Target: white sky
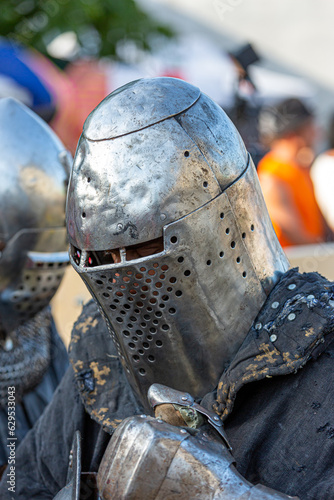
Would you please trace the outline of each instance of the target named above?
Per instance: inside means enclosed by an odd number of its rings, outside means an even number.
[[[167,6],[188,16],[208,26],[225,37],[230,36],[243,42],[248,41],[253,42],[260,52],[269,58],[273,58],[298,73],[302,73],[330,90],[334,91],[334,60],[333,56],[334,42],[334,0],[140,0],[147,5],[152,4],[152,7]]]

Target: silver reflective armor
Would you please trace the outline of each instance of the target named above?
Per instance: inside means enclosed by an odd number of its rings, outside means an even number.
[[[233,458],[223,445],[213,436],[204,431],[190,433],[185,429],[169,425],[161,420],[143,416],[136,416],[125,419],[117,428],[110,440],[100,465],[97,477],[99,493],[102,500],[166,500],[190,499],[204,500],[298,500],[298,498],[288,496],[261,485],[253,486],[240,475],[233,465]]]
[[[101,461],[97,474],[81,472],[81,453],[80,432],[76,431],[71,450],[66,486],[55,496],[53,500],[83,500],[88,498],[98,500],[177,500],[181,498],[195,500],[298,500],[298,498],[289,496],[259,484],[254,486],[242,477],[235,467],[233,457],[216,436],[207,430],[191,430],[170,425],[162,420],[142,415],[128,418],[122,421],[112,436]]]
[[[87,118],[78,146],[68,192],[67,223],[71,247],[71,262],[96,300],[105,319],[132,387],[147,405],[146,394],[150,385],[155,382],[188,392],[198,398],[214,388],[221,374],[240,346],[271,289],[282,272],[287,271],[288,263],[275,235],[263,198],[253,164],[236,129],[221,108],[196,88],[180,80],[169,78],[156,78],[132,82],[109,95]],[[163,250],[155,254],[133,260],[126,260],[133,246],[159,238],[163,238]],[[118,264],[111,258],[110,249],[118,249],[122,260]]]
[[[48,304],[58,287],[64,273],[68,259],[66,252],[65,203],[70,159],[63,145],[49,127],[36,115],[23,105],[13,99],[0,99],[0,215],[0,332],[3,336],[13,330],[40,311]]]

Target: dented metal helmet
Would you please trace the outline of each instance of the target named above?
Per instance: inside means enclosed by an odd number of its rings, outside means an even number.
[[[70,242],[70,260],[100,307],[131,384],[145,404],[148,387],[154,382],[189,392],[195,397],[200,397],[214,388],[219,377],[240,346],[271,289],[288,265],[269,218],[252,161],[237,131],[223,110],[197,88],[180,80],[169,78],[156,78],[135,81],[122,87],[105,98],[86,120],[76,154],[69,188],[67,206],[67,223]]]
[[[66,249],[68,245],[65,224],[65,203],[70,164],[70,158],[62,143],[44,121],[26,107],[14,99],[8,98],[0,100],[0,220],[0,333],[2,338],[45,307],[50,301],[60,283],[68,261]]]

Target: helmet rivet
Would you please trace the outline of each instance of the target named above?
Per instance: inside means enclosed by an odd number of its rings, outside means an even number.
[[[274,334],[270,336],[270,340],[271,342],[275,342],[277,339],[277,335]]]
[[[219,417],[218,416],[214,416],[213,419],[213,420],[218,421],[219,421]]]
[[[260,330],[262,328],[262,324],[263,323],[259,322],[255,324],[255,328],[256,330]]]
[[[124,229],[123,228],[123,224],[119,223],[117,225],[117,229],[120,230]]]
[[[296,284],[290,284],[287,288],[290,290],[292,290],[296,288]]]
[[[275,301],[276,302],[273,302],[271,306],[273,309],[277,309],[279,306],[279,302]]]
[[[4,345],[4,350],[7,351],[11,351],[13,348],[13,342],[11,338],[7,338]]]
[[[165,220],[166,218],[166,214],[162,213],[160,216],[161,221],[162,220]]]
[[[187,401],[187,397],[186,396],[182,396],[181,399],[183,401]]]
[[[288,320],[291,321],[293,321],[296,317],[297,316],[293,313],[290,313],[288,316]]]
[[[188,432],[184,429],[182,429],[181,428],[180,433],[185,434]]]

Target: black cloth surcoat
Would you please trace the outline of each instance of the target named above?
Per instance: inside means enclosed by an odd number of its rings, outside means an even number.
[[[245,478],[255,484],[260,483],[287,494],[299,496],[303,500],[326,500],[334,498],[334,371],[334,285],[315,273],[302,274],[290,269],[273,289],[244,342],[227,371],[222,375],[216,391],[206,396],[202,404],[215,408],[225,421],[225,430],[232,446],[237,468]],[[74,432],[80,430],[82,437],[83,471],[96,471],[114,428],[125,418],[143,412],[127,381],[116,352],[103,321],[94,302],[86,305],[73,330],[71,349],[72,365],[57,390],[53,400],[35,426],[29,433],[17,451],[16,476],[16,499],[52,499],[66,483],[68,460]],[[4,499],[13,497],[7,492],[6,472],[0,487],[0,497]]]

